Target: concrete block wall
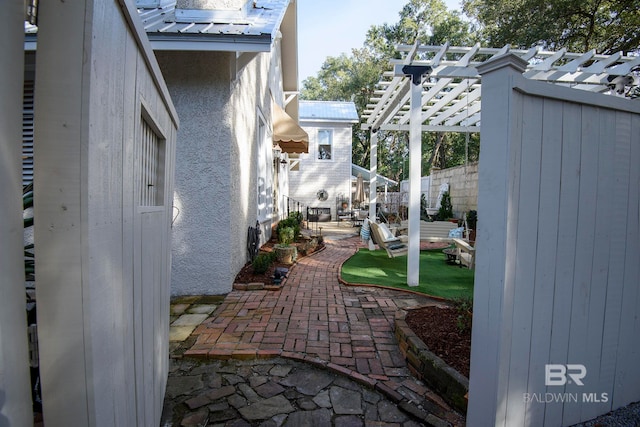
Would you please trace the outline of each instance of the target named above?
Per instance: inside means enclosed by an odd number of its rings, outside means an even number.
[[[461,218],[464,213],[470,210],[477,210],[478,178],[478,162],[467,164],[467,166],[460,166],[439,170],[432,169],[431,174],[431,195],[435,202],[439,193],[440,184],[448,183],[454,214],[456,217]]]

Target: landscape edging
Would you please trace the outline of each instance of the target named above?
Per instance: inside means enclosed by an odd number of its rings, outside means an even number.
[[[425,343],[414,333],[405,321],[406,311],[398,312],[395,321],[395,335],[401,351],[412,374],[421,380],[440,395],[450,405],[466,414],[469,388],[469,380],[429,350]]]

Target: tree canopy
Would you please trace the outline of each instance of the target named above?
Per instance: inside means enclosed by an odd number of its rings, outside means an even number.
[[[443,0],[408,0],[399,12],[397,23],[369,27],[363,48],[352,50],[351,54],[327,58],[317,76],[304,80],[301,94],[301,99],[345,101],[353,101],[360,116],[374,93],[382,73],[388,68],[389,59],[401,57],[395,46],[399,44],[413,44],[417,39],[421,44],[440,45],[446,42],[453,46],[466,46],[479,42],[485,46],[498,47],[510,44],[514,47],[523,48],[540,45],[547,49],[554,50],[564,47],[571,51],[579,52],[594,49],[599,53],[608,54],[619,51],[638,53],[640,45],[640,0],[551,0],[544,2],[537,0],[462,0],[464,15],[457,11],[448,10]],[[479,136],[447,133],[424,133],[422,137],[423,153],[423,174],[428,174],[432,166],[450,167],[477,160],[479,151]],[[407,176],[408,136],[406,132],[379,132],[379,172],[395,180],[401,180]],[[369,165],[369,132],[353,126],[353,162],[364,167]]]
[[[501,46],[510,44],[516,47],[527,48],[538,45],[550,50],[557,50],[564,47],[571,51],[581,52],[593,49],[602,54],[610,54],[622,51],[626,53],[637,51],[640,45],[640,0],[553,0],[544,2],[537,0],[463,0],[463,9],[467,15],[475,20],[479,37],[491,46]]]

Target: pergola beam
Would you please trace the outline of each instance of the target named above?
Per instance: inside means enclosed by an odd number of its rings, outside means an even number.
[[[371,150],[372,189],[375,188],[375,174],[377,167],[377,130],[410,132],[409,153],[409,245],[407,265],[407,282],[409,286],[417,285],[419,274],[418,256],[419,252],[419,239],[421,163],[421,132],[456,132],[465,133],[480,132],[482,99],[481,77],[477,68],[490,60],[496,60],[508,53],[518,55],[526,78],[595,92],[624,94],[630,88],[638,84],[634,69],[640,66],[640,57],[613,55],[598,55],[593,51],[582,53],[571,53],[564,50],[553,52],[544,51],[537,47],[526,50],[512,50],[509,45],[499,48],[482,48],[478,45],[470,47],[438,46],[424,46],[416,44],[398,46],[398,50],[407,53],[404,59],[390,61],[395,70],[383,73],[379,87],[383,90],[376,90],[363,115],[367,121],[361,125],[363,130],[372,129]],[[375,218],[375,192],[371,193],[370,219]],[[423,83],[420,67],[429,67],[430,71],[428,80]]]

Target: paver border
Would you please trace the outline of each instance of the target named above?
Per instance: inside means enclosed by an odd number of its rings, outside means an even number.
[[[417,307],[398,312],[395,321],[395,335],[402,353],[409,369],[417,378],[423,381],[446,401],[456,409],[466,414],[468,400],[469,380],[429,350],[426,344],[411,330],[406,321],[407,311],[421,308]]]

